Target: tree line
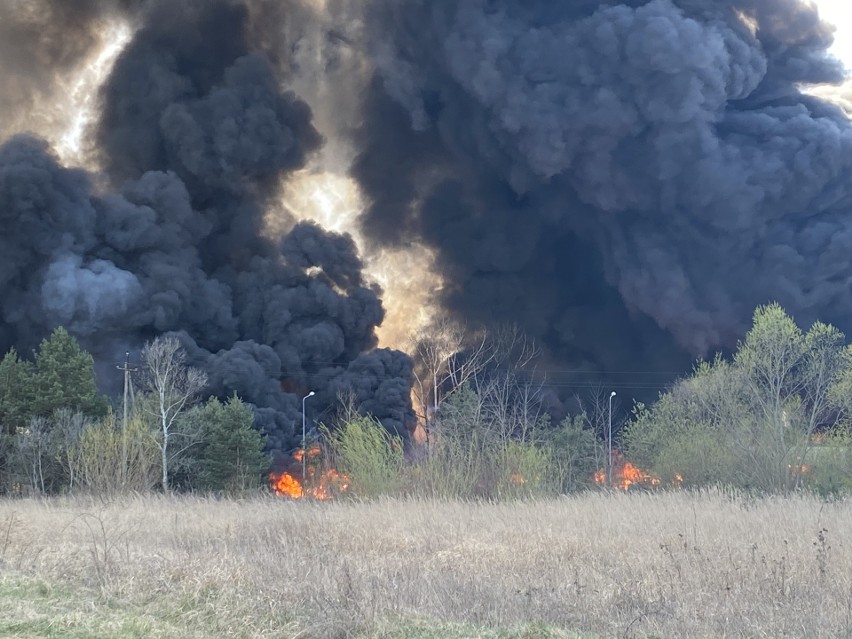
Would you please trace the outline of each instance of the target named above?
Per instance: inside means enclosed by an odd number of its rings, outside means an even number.
[[[805,489],[829,496],[852,491],[852,349],[839,329],[818,321],[804,332],[777,303],[756,308],[750,330],[732,354],[698,361],[691,373],[673,383],[650,407],[637,402],[628,421],[618,430],[614,444],[648,481],[634,484],[638,488],[723,486],[759,493],[783,493]],[[416,377],[415,394],[425,428],[425,453],[417,464],[403,463],[398,440],[376,435],[376,421],[344,421],[331,438],[337,465],[350,476],[352,485],[364,495],[377,492],[434,496],[495,498],[503,496],[564,493],[594,485],[593,475],[607,466],[605,389],[579,413],[554,424],[542,405],[542,386],[528,368],[536,361],[534,349],[516,334],[466,337],[458,326],[443,324],[415,344]]]
[[[198,402],[207,380],[202,372],[186,365],[183,349],[173,336],[154,339],[142,350],[140,383],[129,411],[116,411],[110,400],[97,391],[93,359],[64,328],[58,328],[34,350],[32,359],[23,358],[12,348],[0,361],[0,491],[9,494],[55,494],[77,490],[105,494],[113,492],[184,489],[227,491],[252,489],[262,485],[269,465],[261,435],[253,427],[254,418],[251,408],[235,396],[223,402],[214,397]]]
[[[850,429],[852,414],[852,349],[841,330],[817,321],[805,333],[777,303],[757,308],[752,326],[731,357],[717,356],[711,360],[698,362],[692,374],[677,382],[651,406],[637,405],[622,438],[627,455],[667,480],[678,474],[687,486],[723,484],[760,492],[783,492],[807,488],[823,493],[840,493],[852,489],[852,462]]]
[[[348,490],[354,495],[401,494],[448,498],[496,498],[563,493],[595,485],[607,464],[606,391],[580,405],[586,409],[555,422],[545,408],[544,384],[534,372],[539,351],[515,330],[491,335],[471,334],[446,321],[417,339],[411,349],[415,363],[414,397],[420,425],[414,434],[390,432],[353,402],[341,400],[338,415],[319,427],[322,460],[311,460],[346,474]],[[128,414],[98,393],[92,359],[66,330],[59,328],[26,359],[11,349],[0,362],[0,490],[6,493],[53,494],[74,491],[206,490],[236,492],[265,486],[271,463],[251,410],[239,397],[202,399],[207,376],[187,364],[179,341],[171,337],[156,338],[142,350],[136,395]],[[661,486],[731,486],[750,491],[780,493],[802,489],[837,495],[852,490],[852,348],[837,328],[818,322],[803,332],[778,304],[757,308],[751,328],[732,354],[699,361],[692,372],[674,383],[652,405],[636,404],[613,444]]]

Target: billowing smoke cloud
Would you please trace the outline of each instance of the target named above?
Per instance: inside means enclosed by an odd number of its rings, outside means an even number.
[[[841,65],[825,53],[832,37],[813,7],[795,0],[575,2],[495,0],[424,1],[372,3],[370,27],[378,73],[368,99],[362,146],[355,173],[373,200],[363,226],[379,242],[394,243],[422,237],[442,253],[437,262],[454,284],[445,302],[464,316],[514,318],[573,362],[586,346],[591,363],[649,370],[675,355],[666,334],[693,354],[732,344],[743,332],[754,305],[776,298],[805,322],[820,316],[850,329],[849,213],[852,130],[838,108],[802,93],[800,85],[842,81]],[[634,316],[652,317],[660,331]]]
[[[411,363],[405,354],[376,348],[375,328],[384,319],[379,290],[366,282],[353,240],[300,222],[278,242],[263,236],[263,217],[282,178],[305,163],[321,144],[308,105],[287,89],[267,56],[250,42],[249,7],[241,2],[221,2],[153,3],[133,11],[139,26],[102,89],[102,108],[95,135],[104,176],[63,167],[45,143],[27,134],[11,138],[0,147],[0,294],[3,298],[0,347],[31,346],[55,325],[64,324],[77,335],[107,369],[123,349],[137,350],[145,340],[169,331],[181,336],[195,364],[208,370],[213,394],[227,395],[235,391],[257,406],[258,419],[273,450],[284,451],[295,443],[294,427],[300,423],[300,395],[315,389],[317,406],[332,406],[338,393],[349,392],[368,410],[402,433],[411,427],[412,410],[405,388],[410,385]]]
[[[318,390],[317,407],[348,390],[392,428],[404,429],[411,414],[408,399],[411,369],[404,354],[376,349],[375,329],[384,319],[379,291],[370,284],[352,240],[278,211],[276,197],[283,181],[310,162],[338,163],[345,156],[368,204],[359,222],[370,251],[424,244],[434,251],[444,310],[483,326],[514,322],[542,345],[555,366],[607,371],[681,370],[692,355],[730,346],[743,334],[754,306],[775,298],[804,322],[820,317],[852,330],[850,186],[852,127],[838,107],[803,92],[803,86],[841,82],[843,68],[826,53],[832,35],[812,6],[798,0],[418,0],[115,2],[58,3],[41,0],[43,33],[68,32],[59,45],[37,36],[25,12],[0,8],[0,34],[16,34],[0,46],[0,59],[28,89],[7,104],[14,120],[49,92],[63,72],[90,54],[101,19],[120,13],[135,31],[102,89],[94,143],[103,175],[64,168],[45,144],[32,137],[13,137],[0,148],[0,293],[3,297],[0,346],[31,344],[56,323],[68,325],[105,363],[162,331],[179,334],[219,395],[236,391],[254,404],[275,448],[291,446],[302,392]],[[264,218],[273,212],[290,232],[275,241],[264,235]]]

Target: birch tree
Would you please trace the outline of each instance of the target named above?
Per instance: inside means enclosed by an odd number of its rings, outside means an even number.
[[[171,459],[183,449],[174,450],[170,448],[177,420],[184,410],[193,404],[207,384],[207,375],[199,369],[186,365],[186,353],[177,338],[170,336],[158,338],[146,345],[142,352],[143,374],[143,387],[150,393],[154,401],[144,409],[157,418],[160,434],[159,443],[162,467],[162,484],[164,492],[169,492],[169,470]],[[194,442],[185,443],[184,448]]]

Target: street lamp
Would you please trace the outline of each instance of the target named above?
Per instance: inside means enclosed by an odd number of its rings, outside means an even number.
[[[608,482],[611,487],[612,485],[612,472],[613,468],[612,447],[612,399],[616,396],[616,392],[612,391],[609,397],[608,444]]]
[[[315,395],[315,391],[312,391],[302,398],[302,404],[302,493],[305,494],[306,466],[307,451],[306,450],[306,424],[305,403],[308,398]]]

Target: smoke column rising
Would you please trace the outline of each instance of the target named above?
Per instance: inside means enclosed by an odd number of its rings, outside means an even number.
[[[379,79],[371,85],[362,150],[354,169],[373,202],[362,221],[373,237],[388,244],[422,237],[440,253],[435,263],[455,285],[443,301],[464,316],[515,318],[569,362],[586,356],[594,363],[646,370],[673,354],[666,344],[697,354],[733,344],[743,334],[754,306],[775,298],[804,322],[819,316],[850,329],[850,178],[852,130],[838,107],[803,93],[802,86],[843,82],[842,65],[827,53],[832,34],[811,5],[796,0],[580,2],[462,0],[458,2],[377,2],[370,5],[371,38]]]
[[[213,394],[236,392],[257,406],[257,414],[273,450],[285,450],[294,444],[301,394],[316,388],[318,405],[332,405],[337,392],[354,392],[360,402],[390,427],[403,431],[410,424],[410,360],[401,352],[376,349],[375,329],[384,319],[379,290],[366,281],[353,239],[293,219],[282,238],[273,242],[263,234],[264,218],[284,177],[303,167],[324,141],[313,126],[311,108],[284,85],[271,57],[252,41],[254,22],[266,7],[224,2],[148,3],[138,8],[124,6],[136,29],[100,91],[101,107],[94,135],[100,175],[64,167],[44,142],[27,134],[11,137],[0,148],[0,214],[6,232],[0,242],[0,291],[4,299],[0,346],[32,346],[54,326],[63,323],[108,367],[123,349],[137,350],[145,340],[169,331],[181,335],[194,363],[208,371]],[[31,43],[35,50],[49,43]]]
[[[531,0],[217,1],[179,3],[93,0],[73,4],[40,0],[34,12],[9,4],[0,10],[4,131],[49,131],[52,118],[30,118],[67,84],[67,75],[102,50],[104,24],[123,20],[132,34],[102,86],[88,156],[95,173],[64,167],[47,144],[32,136],[10,137],[0,149],[0,293],[3,297],[0,346],[29,347],[56,324],[66,324],[104,364],[162,332],[178,332],[219,393],[236,391],[255,404],[275,450],[293,445],[301,392],[316,388],[318,405],[331,405],[336,392],[349,389],[392,428],[410,422],[410,360],[401,352],[377,349],[376,330],[385,318],[380,292],[364,269],[384,255],[428,254],[429,269],[409,267],[404,291],[428,291],[411,306],[412,324],[427,299],[449,314],[481,326],[515,323],[545,348],[549,365],[592,370],[679,370],[695,355],[735,345],[756,305],[775,298],[804,323],[819,317],[850,330],[850,178],[852,131],[840,108],[804,90],[843,82],[843,66],[828,53],[832,33],[811,5],[795,0],[660,0],[619,2]],[[302,210],[296,193],[324,175],[357,186],[359,205],[345,215]]]

